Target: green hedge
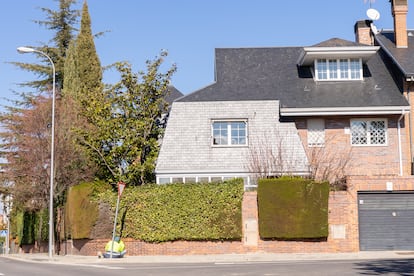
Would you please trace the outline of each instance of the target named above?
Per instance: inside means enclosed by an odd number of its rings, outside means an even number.
[[[121,198],[119,215],[118,230],[122,232],[122,236],[150,242],[159,242],[179,240],[240,240],[242,236],[242,218],[241,209],[243,193],[243,179],[237,179],[222,183],[192,184],[145,185],[136,187],[126,188]],[[106,192],[100,197],[111,203],[115,211],[116,194],[112,192]]]
[[[311,239],[319,239],[328,237],[328,210],[329,182],[317,183],[309,180],[298,178],[281,178],[279,179],[263,179],[258,181],[258,200],[259,222],[259,231],[261,239],[280,239],[284,240]]]
[[[44,241],[48,240],[48,211],[49,210],[45,209],[37,212],[21,211],[16,211],[12,213],[11,226],[12,236],[18,237],[18,241],[19,245],[34,244],[36,240]]]
[[[65,208],[66,232],[67,236],[76,239],[80,239],[89,238],[93,227],[97,221],[98,215],[98,203],[93,200],[93,195],[96,190],[99,183],[84,183],[71,187],[68,192]]]

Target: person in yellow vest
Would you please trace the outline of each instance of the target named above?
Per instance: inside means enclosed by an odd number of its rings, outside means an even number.
[[[106,258],[110,258],[111,254],[111,250],[112,252],[112,257],[115,258],[122,258],[125,254],[126,252],[124,243],[120,239],[120,237],[115,237],[114,241],[112,244],[112,240],[107,243],[105,247],[105,251],[104,256]]]

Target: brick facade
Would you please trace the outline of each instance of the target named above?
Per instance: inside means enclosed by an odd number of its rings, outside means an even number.
[[[375,176],[377,175],[400,176],[400,160],[403,171],[402,175],[410,175],[411,168],[409,147],[408,127],[405,126],[404,117],[399,122],[400,116],[386,116],[380,115],[378,116],[365,117],[363,116],[351,117],[349,116],[325,118],[325,158],[335,155],[340,156],[349,161],[344,172],[345,175],[364,175]],[[351,146],[350,121],[353,119],[385,119],[387,122],[387,145],[381,146]],[[304,147],[309,156],[313,150],[318,150],[318,148],[309,148],[307,145],[307,119],[296,119],[296,125]],[[401,146],[401,156],[399,149]],[[400,129],[397,128],[400,123]],[[330,160],[321,160],[328,162]]]

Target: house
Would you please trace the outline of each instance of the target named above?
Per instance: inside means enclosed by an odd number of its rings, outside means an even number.
[[[310,173],[312,162],[309,158],[309,148],[335,145],[337,155],[345,155],[350,165],[346,175],[373,174],[401,175],[407,172],[409,164],[409,154],[405,148],[407,141],[404,115],[410,111],[409,104],[391,75],[379,51],[381,46],[373,46],[334,38],[309,47],[291,47],[216,49],[215,70],[215,83],[176,100],[173,104],[157,164],[156,173],[158,183],[214,181],[234,177],[244,177],[247,186],[254,185],[255,175],[273,175],[284,174],[301,175]],[[265,160],[276,154],[275,161],[269,164],[262,160],[257,161],[257,154],[266,152]]]
[[[332,219],[331,237],[345,239],[353,249],[372,250],[414,249],[414,240],[410,232],[414,222],[414,202],[413,153],[414,117],[412,87],[414,79],[414,38],[406,26],[407,0],[392,0],[390,5],[394,18],[394,30],[379,32],[369,19],[355,23],[356,42],[333,38],[308,47],[219,48],[215,50],[215,83],[178,99],[173,103],[156,167],[156,177],[159,184],[175,182],[208,182],[236,177],[244,178],[246,187],[255,186],[257,177],[284,175],[306,175],[329,180],[332,184],[346,182],[349,196],[346,211],[348,217],[338,222]]]

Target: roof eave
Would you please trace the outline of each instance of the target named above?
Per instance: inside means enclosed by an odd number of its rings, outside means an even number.
[[[393,61],[401,71],[404,75],[406,77],[406,81],[413,81],[414,75],[413,73],[407,73],[405,69],[395,57],[385,44],[380,40],[382,39],[376,39],[376,41],[385,52]]]
[[[381,48],[378,46],[350,46],[346,47],[304,47],[302,52],[298,60],[297,64],[300,66],[307,65],[311,65],[315,59],[324,58],[362,58],[364,63]]]
[[[409,113],[409,106],[380,106],[376,107],[346,107],[324,108],[281,108],[280,111],[281,116],[322,116],[345,115],[381,115],[404,114]]]

